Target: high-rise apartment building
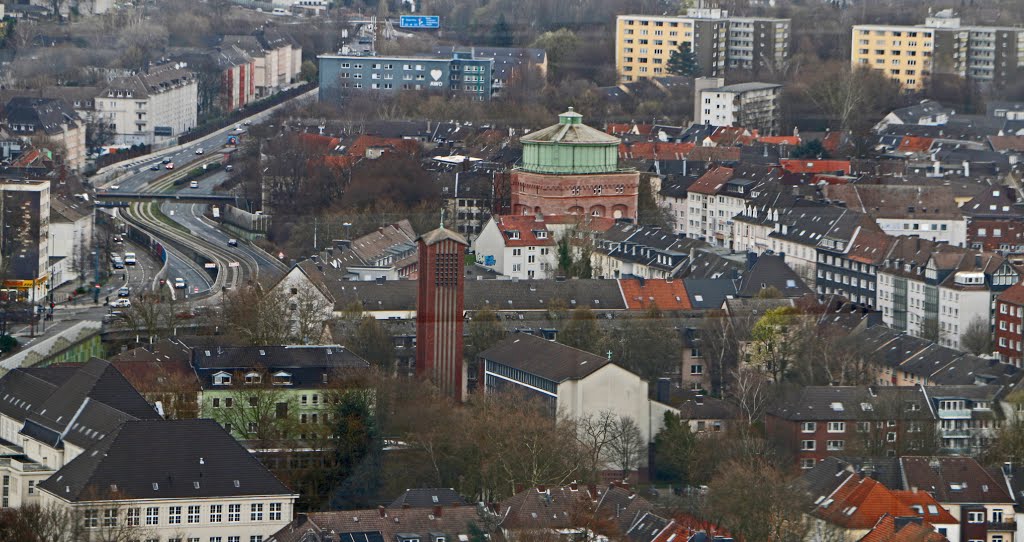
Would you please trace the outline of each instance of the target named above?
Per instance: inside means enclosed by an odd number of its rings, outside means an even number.
[[[726,69],[758,70],[768,66],[777,66],[788,58],[790,38],[790,19],[771,18],[730,17],[724,9],[690,8],[685,16],[623,15],[617,17],[616,32],[616,69],[622,82],[669,75],[667,64],[673,52],[686,42],[695,54],[703,75],[710,76],[723,75]]]
[[[851,51],[851,62],[854,67],[866,67],[884,72],[887,76],[898,81],[906,91],[920,90],[927,87],[933,75],[937,74],[964,77],[977,83],[1000,85],[1013,80],[1024,67],[1024,27],[962,26],[961,21],[951,10],[945,10],[927,18],[923,25],[910,26],[896,25],[855,25],[852,32]]]
[[[8,294],[16,290],[18,295],[32,302],[42,299],[46,291],[49,260],[50,182],[45,180],[3,180],[0,184],[0,223],[2,227],[0,238],[0,275],[3,289],[8,290]]]

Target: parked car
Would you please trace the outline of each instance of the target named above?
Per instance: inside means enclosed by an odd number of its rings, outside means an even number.
[[[137,261],[136,258],[136,254],[133,252],[126,252],[123,260],[126,265],[136,265]]]
[[[177,289],[184,289],[186,288],[186,284],[183,278],[178,277],[174,279],[174,288]]]
[[[111,307],[122,308],[131,308],[131,301],[126,298],[120,298],[111,302]]]
[[[195,189],[199,188],[199,186],[198,181],[194,180],[190,182],[190,188]]]
[[[129,297],[130,295],[130,288],[126,286],[124,286],[118,289],[118,297]]]

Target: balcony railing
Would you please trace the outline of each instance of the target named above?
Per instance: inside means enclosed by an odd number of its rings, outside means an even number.
[[[940,419],[971,419],[971,409],[938,409],[938,415]]]
[[[1005,521],[1001,522],[987,522],[987,529],[990,531],[1002,531],[1015,532],[1017,527],[1016,521]]]

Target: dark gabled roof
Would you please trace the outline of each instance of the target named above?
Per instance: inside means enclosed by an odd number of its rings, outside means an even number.
[[[63,99],[38,98],[21,96],[12,98],[6,105],[4,109],[4,116],[7,124],[20,124],[33,125],[36,130],[42,130],[49,135],[57,134],[68,128],[75,128],[79,119],[74,109]]]
[[[813,293],[804,283],[800,276],[785,263],[784,257],[780,255],[762,254],[740,280],[738,295],[742,297],[754,297],[765,288],[776,288],[784,297],[794,298]]]
[[[656,539],[657,535],[664,531],[671,521],[661,517],[651,512],[647,512],[640,517],[629,529],[625,534],[625,538],[631,542],[652,542]]]
[[[863,386],[808,386],[789,396],[777,398],[768,411],[772,415],[791,421],[834,421],[891,419],[899,412],[904,419],[933,419],[927,398],[919,387],[907,386],[896,387],[892,386],[873,387]],[[916,410],[910,410],[906,407],[911,404],[916,405]]]
[[[997,480],[973,458],[965,457],[937,457],[905,456],[900,459],[904,490],[915,488],[931,493],[935,499],[942,503],[1011,503],[1015,500],[1008,494],[1004,480]]]
[[[578,511],[588,508],[593,498],[585,486],[567,487],[532,487],[519,492],[501,503],[501,528],[526,530],[537,529],[569,529],[577,527]]]
[[[292,345],[288,346],[231,346],[199,347],[193,348],[192,363],[197,370],[266,368],[267,369],[292,368],[343,369],[369,367],[368,362],[344,346],[336,345]]]
[[[31,426],[25,430],[28,436],[44,438],[49,443],[53,434],[60,436],[54,444],[62,446],[61,442],[66,441],[85,449],[115,430],[123,421],[137,419],[159,419],[159,415],[117,370],[106,361],[94,358],[84,364],[55,367],[14,369],[0,379],[0,413]]]
[[[473,525],[485,531],[492,522],[492,513],[478,506],[451,506],[438,509],[431,508],[387,509],[371,509],[318,512],[298,515],[294,521],[270,537],[273,542],[339,541],[344,542],[395,542],[399,540],[418,539],[422,541],[432,541],[439,537],[454,541],[467,539]]]
[[[923,117],[934,116],[940,114],[950,114],[951,111],[942,107],[939,103],[932,100],[924,100],[917,104],[893,110],[891,113],[905,123],[911,123],[916,124]]]
[[[734,298],[737,294],[736,280],[729,278],[705,279],[687,278],[683,280],[692,307],[699,310],[703,309],[716,310],[721,308],[726,299]]]
[[[388,508],[428,508],[436,506],[458,506],[467,504],[466,500],[456,491],[450,488],[417,488],[415,489],[408,489],[388,506]]]
[[[626,533],[633,524],[644,514],[651,511],[653,507],[651,503],[633,491],[616,485],[611,485],[601,495],[597,503],[594,514],[597,518],[607,519],[616,523],[619,533]]]
[[[479,354],[479,358],[524,371],[556,383],[583,378],[612,363],[608,359],[602,356],[523,333],[515,333]]]
[[[49,478],[38,485],[41,489],[70,502],[122,499],[171,499],[268,495],[289,495],[293,493],[214,420],[197,419],[193,420],[153,420],[125,422],[113,432],[68,463]]]

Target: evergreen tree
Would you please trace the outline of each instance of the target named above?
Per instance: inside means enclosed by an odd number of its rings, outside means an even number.
[[[690,481],[689,467],[696,440],[687,422],[682,421],[679,416],[666,411],[664,415],[665,424],[663,429],[656,435],[654,445],[656,474],[659,480],[676,484],[688,485]]]
[[[667,70],[670,74],[683,76],[698,77],[701,75],[701,69],[696,55],[692,50],[689,42],[681,42],[677,50],[672,52],[667,64]]]
[[[492,37],[492,45],[496,47],[511,47],[513,44],[513,36],[511,28],[503,14],[501,14],[494,26],[491,33]]]

